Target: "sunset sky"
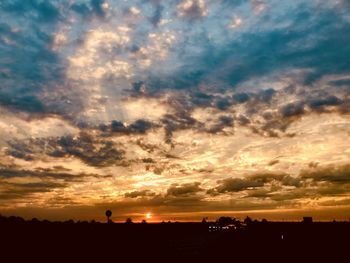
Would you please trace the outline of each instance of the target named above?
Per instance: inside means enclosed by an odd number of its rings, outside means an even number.
[[[349,219],[350,212],[350,2],[346,0],[127,0],[0,0],[0,214],[56,220],[76,219],[85,220],[105,220],[104,211],[111,208],[115,222],[131,216],[135,221],[148,217],[149,221],[174,220],[199,220],[204,217],[215,218],[223,215],[260,218],[297,220],[306,214],[320,220]]]

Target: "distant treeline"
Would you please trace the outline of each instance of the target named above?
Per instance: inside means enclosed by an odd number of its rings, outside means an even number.
[[[52,222],[38,219],[26,220],[20,217],[11,217],[0,216],[0,248],[2,257],[10,256],[12,260],[7,262],[18,262],[24,260],[20,257],[25,256],[25,262],[36,262],[40,258],[46,262],[52,262],[46,258],[48,254],[60,262],[70,262],[74,259],[78,262],[102,262],[106,260],[116,262],[126,258],[132,262],[136,260],[148,262],[159,260],[163,262],[218,262],[218,260],[235,259],[228,262],[236,262],[240,260],[266,262],[273,262],[273,259],[284,261],[304,262],[308,261],[313,262],[320,258],[329,262],[335,262],[336,257],[347,255],[350,232],[350,222],[312,222],[311,218],[304,218],[304,222],[269,222],[265,220],[258,221],[247,218],[241,222],[237,219],[228,217],[220,217],[214,222],[203,221],[194,223],[134,223],[130,219],[123,223],[104,223],[70,220],[62,222]]]
[[[272,221],[271,222],[264,218],[261,220],[253,219],[247,215],[243,221],[237,218],[231,217],[221,216],[217,220],[211,221],[204,217],[201,221],[195,222],[164,221],[155,223],[156,222],[152,222],[152,224],[177,224],[194,223],[213,224],[217,224],[222,226],[233,225],[245,225],[261,223],[270,223],[274,222],[277,223],[282,221]],[[93,220],[88,221],[82,220],[75,221],[71,219],[63,221],[51,221],[46,219],[40,220],[38,218],[34,218],[26,220],[21,217],[17,216],[4,216],[0,214],[0,223],[10,222],[15,223],[34,223],[32,224],[41,223],[47,224],[51,223],[56,224],[62,223],[60,224],[100,224],[105,222],[101,222]],[[145,220],[138,222],[134,222],[131,218],[127,218],[124,222],[126,224],[130,224],[137,223],[146,224],[149,223]],[[312,217],[305,217],[298,222],[309,223],[313,222]],[[117,223],[112,220],[108,219],[106,222],[109,223]],[[298,221],[283,221],[285,223],[294,223]],[[336,223],[335,219],[328,222]],[[350,222],[350,221],[338,221],[341,222]],[[123,222],[118,222],[119,224]]]

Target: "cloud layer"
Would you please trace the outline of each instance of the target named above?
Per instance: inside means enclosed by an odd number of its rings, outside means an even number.
[[[176,0],[172,1],[144,0],[118,1],[99,0],[55,1],[33,1],[5,0],[0,5],[0,165],[0,208],[9,211],[56,208],[55,216],[62,218],[68,210],[91,208],[90,217],[106,206],[115,207],[121,216],[139,215],[151,210],[163,215],[185,213],[177,218],[188,219],[188,213],[211,213],[215,211],[300,211],[319,209],[334,216],[329,206],[347,209],[349,197],[348,179],[350,158],[350,69],[348,61],[350,54],[350,28],[349,5],[347,1],[247,1]],[[339,211],[338,218],[346,216]]]

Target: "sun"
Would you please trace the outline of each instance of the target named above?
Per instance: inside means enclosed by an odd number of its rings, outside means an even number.
[[[151,213],[147,213],[146,216],[147,219],[151,219],[152,218],[152,214]]]

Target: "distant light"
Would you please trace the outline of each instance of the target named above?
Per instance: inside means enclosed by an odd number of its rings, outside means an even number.
[[[147,213],[146,216],[147,219],[151,219],[152,215],[151,213]]]

